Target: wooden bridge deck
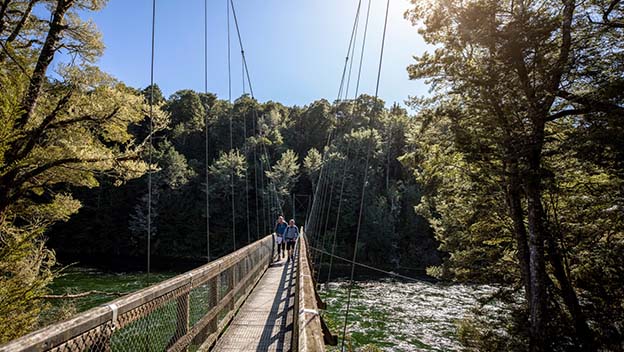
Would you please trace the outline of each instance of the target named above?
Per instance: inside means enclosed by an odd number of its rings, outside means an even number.
[[[230,325],[219,340],[213,350],[218,351],[291,351],[296,284],[297,262],[291,263],[283,259],[271,265],[241,308]]]

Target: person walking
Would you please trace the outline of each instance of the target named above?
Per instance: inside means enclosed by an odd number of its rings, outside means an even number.
[[[274,229],[274,233],[276,234],[276,241],[280,260],[283,256],[285,251],[286,243],[284,240],[284,233],[288,225],[285,221],[283,216],[279,216]]]
[[[284,233],[284,239],[286,242],[286,246],[288,253],[288,258],[292,262],[294,262],[294,255],[293,250],[295,246],[298,236],[299,232],[298,228],[295,224],[294,219],[290,219],[287,227]]]

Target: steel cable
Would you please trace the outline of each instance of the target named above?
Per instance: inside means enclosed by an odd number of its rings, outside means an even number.
[[[154,95],[154,73],[155,51],[155,35],[156,13],[156,0],[152,0],[152,20],[151,43],[150,81],[149,120],[150,120],[149,127],[149,138],[148,161],[148,204],[147,227],[147,284],[149,285],[150,281],[151,267],[151,231],[152,223],[151,219],[152,211],[152,172],[153,126],[153,117]]]
[[[209,185],[209,132],[208,128],[209,124],[209,116],[208,105],[205,108],[205,179],[206,207],[206,228],[207,250],[207,260],[209,263],[211,259],[210,250],[210,204],[209,200],[210,196]],[[208,0],[204,0],[204,92],[207,97],[208,91]]]
[[[361,51],[360,55],[360,59],[358,72],[355,92],[354,97],[356,100],[359,92],[359,90],[361,74],[363,63],[365,48],[369,22],[371,5],[372,0],[368,0],[368,2],[366,18],[364,31]]]
[[[228,8],[231,7],[238,39],[241,51],[242,61],[250,93],[253,99],[255,99],[252,82],[251,80],[243,44],[242,37],[234,4],[233,0],[229,0],[228,4]],[[269,190],[269,222],[270,225],[271,221],[271,207],[270,203],[276,201],[276,208],[282,211],[278,193],[274,183],[268,179],[269,186],[273,188]],[[266,147],[263,142],[262,146],[264,155],[268,164],[267,171],[271,169],[271,162]],[[265,177],[264,163],[261,161],[263,172],[262,177]],[[254,114],[258,114],[257,113],[254,108]],[[229,15],[228,20],[229,22]]]
[[[227,0],[227,48],[228,82],[228,98],[229,104],[228,108],[229,120],[229,131],[230,153],[229,158],[233,157],[234,148],[233,145],[233,121],[232,112],[233,108],[232,103],[232,87],[231,52],[230,27],[230,2]],[[231,198],[231,209],[232,215],[231,219],[232,231],[232,241],[233,251],[237,250],[236,239],[236,216],[235,218],[236,210],[235,210],[234,173],[233,160],[230,160],[230,176]]]
[[[343,91],[345,78],[347,70],[347,65],[349,61],[349,54],[350,54],[355,35],[357,23],[359,21],[359,17],[361,6],[361,0],[359,0],[354,21],[350,39],[346,57],[345,56],[345,61],[343,69],[342,76],[338,93],[338,99],[339,101]]]
[[[359,262],[355,262],[347,258],[333,254],[323,249],[318,248],[311,246],[308,247],[316,252],[318,252],[331,257],[337,259],[344,261],[350,264],[359,266],[368,269],[391,276],[411,281],[432,284],[430,281],[425,280],[412,277],[396,273],[366,264]]]
[[[350,284],[348,289],[346,310],[342,338],[341,351],[344,351],[346,331],[347,327],[350,308],[354,274],[357,257],[358,246],[361,227],[365,193],[368,180],[368,172],[371,150],[372,152],[373,140],[369,141],[369,142],[365,164],[363,185],[361,195],[355,243],[351,268],[350,280]],[[390,0],[387,0],[382,40],[375,93],[375,98],[378,98],[378,93],[382,67],[386,34]],[[372,125],[372,115],[369,121],[369,125]],[[371,139],[373,137],[371,133]]]

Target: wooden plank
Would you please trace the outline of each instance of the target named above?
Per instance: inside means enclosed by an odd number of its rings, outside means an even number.
[[[292,325],[294,317],[294,307],[296,271],[292,264],[283,261],[274,264],[269,267],[240,309],[223,335],[218,340],[213,351],[290,351],[293,333]]]

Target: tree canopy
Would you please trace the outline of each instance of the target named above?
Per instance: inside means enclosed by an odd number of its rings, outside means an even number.
[[[594,304],[581,304],[585,300],[599,300],[603,308],[621,317],[621,300],[588,288],[610,284],[612,277],[593,272],[593,278],[579,274],[593,267],[592,261],[606,254],[602,248],[609,248],[607,257],[621,257],[623,242],[620,213],[612,211],[621,207],[621,166],[618,156],[609,152],[614,146],[597,136],[606,133],[621,141],[622,114],[622,34],[615,23],[621,20],[622,4],[618,1],[462,1],[445,0],[433,2],[412,1],[414,6],[405,14],[419,29],[424,39],[436,49],[419,57],[407,68],[411,77],[428,79],[436,95],[425,100],[413,99],[412,104],[421,108],[411,139],[418,150],[409,159],[417,178],[428,189],[417,211],[429,219],[443,250],[452,254],[445,264],[431,272],[441,276],[484,281],[492,280],[514,283],[524,290],[529,331],[528,345],[532,351],[580,349],[589,350],[610,345],[615,324],[599,318]],[[598,158],[586,148],[590,146],[607,153]],[[621,267],[621,262],[604,263],[609,268]],[[608,229],[599,227],[606,222]],[[609,202],[602,201],[609,194]]]

